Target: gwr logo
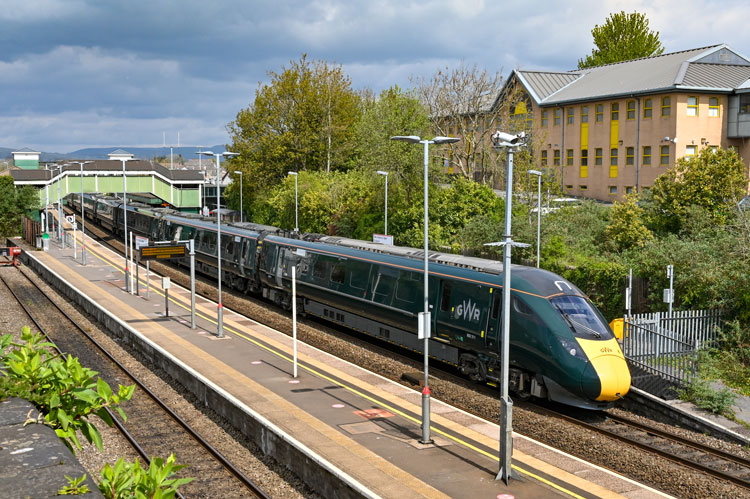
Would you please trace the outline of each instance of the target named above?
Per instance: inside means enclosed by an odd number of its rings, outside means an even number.
[[[478,322],[480,318],[480,311],[479,307],[475,304],[470,300],[464,300],[461,304],[456,307],[455,313],[455,317],[458,319],[462,318],[464,320],[470,321],[474,321]]]
[[[613,351],[614,350],[608,347],[603,347],[600,349],[601,353],[612,353]]]

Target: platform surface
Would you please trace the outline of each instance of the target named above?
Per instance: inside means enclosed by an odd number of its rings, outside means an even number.
[[[217,338],[216,303],[196,297],[197,329],[190,329],[190,292],[172,283],[168,318],[164,318],[165,300],[160,277],[152,273],[147,294],[145,268],[140,269],[140,297],[125,292],[123,258],[87,237],[87,266],[80,264],[80,232],[77,260],[73,258],[73,248],[61,248],[53,241],[48,252],[28,251],[30,255],[132,327],[282,429],[377,496],[394,498],[417,497],[494,498],[506,495],[520,498],[553,497],[666,497],[659,492],[514,433],[513,468],[522,480],[511,480],[509,484],[497,480],[499,427],[433,399],[431,407],[432,445],[421,445],[421,394],[297,341],[299,377],[293,378],[293,339],[225,308],[224,317],[224,338]]]

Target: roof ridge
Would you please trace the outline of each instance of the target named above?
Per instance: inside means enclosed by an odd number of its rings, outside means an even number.
[[[591,70],[593,69],[622,64],[643,60],[652,59],[674,55],[682,53],[705,50],[713,48],[719,47],[726,44],[715,44],[704,47],[700,47],[667,53],[632,59],[594,66],[587,68],[580,69],[577,71]]]

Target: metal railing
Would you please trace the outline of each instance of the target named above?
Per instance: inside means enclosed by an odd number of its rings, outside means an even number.
[[[721,317],[719,311],[705,310],[695,311],[675,311],[670,314],[664,312],[626,316],[624,320],[623,352],[631,368],[632,384],[651,393],[663,391],[666,386],[678,387],[687,385],[695,375],[697,370],[696,357],[699,350],[712,346],[716,340]]]

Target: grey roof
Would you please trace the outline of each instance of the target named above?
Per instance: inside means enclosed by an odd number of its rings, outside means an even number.
[[[27,147],[25,147],[23,148],[12,152],[12,154],[19,153],[31,153],[40,154],[40,152],[39,151],[35,151]]]
[[[557,105],[572,102],[593,100],[682,89],[731,92],[744,84],[750,77],[750,60],[724,44],[705,47],[568,72],[550,72],[518,70],[514,73],[527,89],[537,105]]]
[[[133,154],[123,150],[124,149],[118,149],[114,151],[113,150],[110,154],[109,152],[108,155],[129,155],[133,156]]]
[[[128,172],[155,172],[175,182],[198,182],[202,183],[204,180],[203,175],[200,171],[192,170],[182,170],[166,168],[156,163],[144,160],[125,161],[125,167]],[[15,181],[40,181],[52,179],[52,172],[44,169],[32,169],[26,170],[20,169],[10,172]],[[118,160],[96,160],[83,165],[84,171],[91,172],[122,172],[122,161]],[[63,166],[63,171],[69,171],[76,172],[80,171],[80,165],[76,164]]]

